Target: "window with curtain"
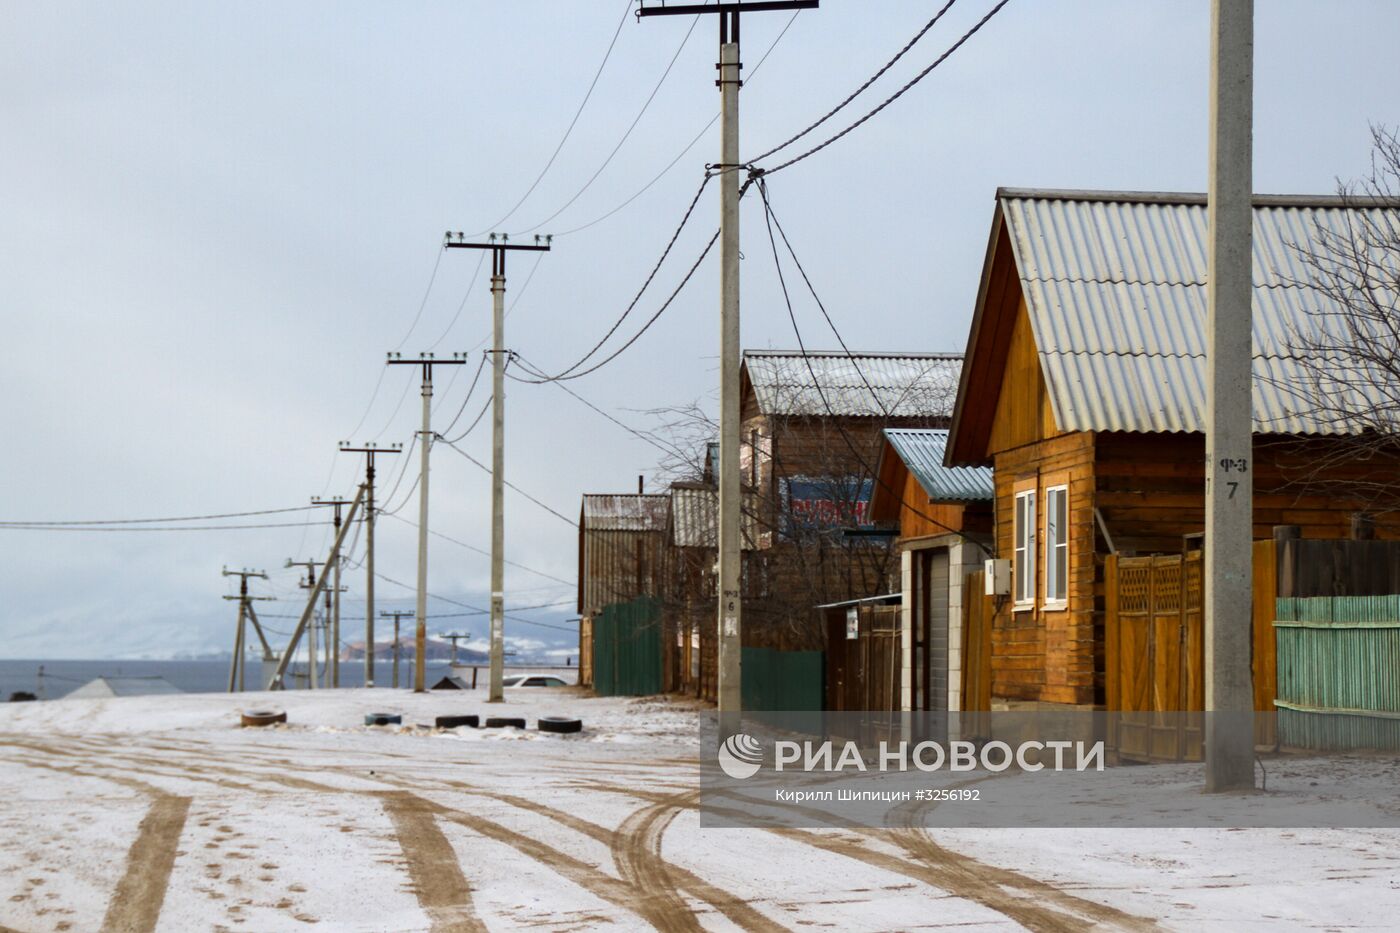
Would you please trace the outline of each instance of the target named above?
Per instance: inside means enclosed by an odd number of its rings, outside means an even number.
[[[1034,605],[1036,592],[1035,570],[1036,566],[1035,541],[1036,517],[1036,490],[1030,489],[1015,494],[1014,528],[1013,589],[1016,608],[1030,607]]]
[[[1045,556],[1046,564],[1045,605],[1051,608],[1064,608],[1067,600],[1068,555],[1067,486],[1061,485],[1045,489]]]

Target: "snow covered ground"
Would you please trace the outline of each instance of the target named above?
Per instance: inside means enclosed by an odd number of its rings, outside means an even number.
[[[543,930],[894,929],[1394,929],[1400,912],[1400,830],[1058,829],[702,829],[697,812],[697,707],[685,702],[587,698],[574,691],[514,691],[504,707],[488,707],[477,694],[341,690],[58,701],[0,706],[0,926],[20,930],[249,930],[451,931],[529,927]],[[415,730],[439,714],[487,713],[528,717],[528,730]],[[288,711],[287,727],[240,729],[238,711],[274,706]],[[578,715],[587,727],[580,735],[546,735],[532,729],[540,715]],[[402,712],[405,727],[364,727],[364,713]]]

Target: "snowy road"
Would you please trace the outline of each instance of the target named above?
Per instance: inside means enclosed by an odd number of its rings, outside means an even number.
[[[1395,831],[1279,830],[825,830],[701,829],[696,809],[695,708],[656,700],[586,699],[571,693],[512,697],[512,715],[581,715],[588,729],[578,737],[477,729],[448,733],[361,727],[364,712],[401,711],[407,724],[448,713],[485,711],[471,695],[346,691],[232,697],[217,695],[7,704],[0,719],[0,925],[18,930],[343,930],[390,931],[660,929],[988,930],[1382,928],[1400,911],[1400,834]],[[289,727],[238,729],[236,710],[273,704],[288,709]]]

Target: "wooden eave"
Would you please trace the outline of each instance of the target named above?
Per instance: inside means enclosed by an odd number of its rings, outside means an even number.
[[[1010,340],[1016,319],[1017,302],[1012,298],[1020,292],[1020,277],[999,199],[994,215],[955,405],[944,460],[946,466],[992,466],[987,448],[998,403]]]

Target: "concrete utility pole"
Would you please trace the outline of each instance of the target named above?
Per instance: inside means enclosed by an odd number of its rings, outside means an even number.
[[[276,597],[264,596],[250,596],[248,588],[248,579],[252,577],[268,580],[266,572],[249,570],[233,571],[222,568],[223,577],[236,576],[240,577],[240,590],[237,596],[224,596],[224,600],[238,600],[239,606],[234,650],[229,677],[229,692],[243,691],[245,684],[245,627],[250,618],[260,638],[266,644],[251,605],[253,600],[272,600]]]
[[[311,623],[311,629],[307,644],[308,652],[308,689],[318,688],[318,667],[317,626],[314,616],[314,596],[313,598],[313,617]],[[326,590],[324,584],[325,572],[322,573],[322,582],[318,584],[315,571],[321,563],[313,560],[297,562],[289,558],[286,562],[285,567],[307,567],[307,579],[298,583],[301,589]],[[327,608],[329,609],[330,592],[326,589]]]
[[[503,636],[504,612],[504,526],[503,503],[504,481],[504,373],[506,358],[503,333],[506,256],[509,251],[549,251],[552,237],[535,236],[533,244],[509,244],[507,234],[490,234],[487,243],[467,242],[461,233],[454,235],[449,232],[445,235],[445,248],[491,249],[493,261],[491,283],[493,302],[493,430],[490,640],[490,683],[489,702],[503,701],[502,683],[504,659]]]
[[[1206,791],[1219,792],[1253,788],[1254,769],[1251,662],[1252,578],[1252,108],[1253,0],[1213,0],[1210,126],[1210,173],[1208,199],[1206,489],[1205,580],[1205,699]]]
[[[330,647],[329,651],[330,685],[334,688],[339,688],[340,618],[341,594],[343,590],[341,580],[343,557],[335,562],[331,590],[334,595],[329,637]],[[313,505],[331,506],[334,510],[333,525],[337,535],[342,523],[342,507],[349,504],[350,500],[338,499],[325,500],[313,497],[311,501]]]
[[[419,542],[416,615],[414,692],[425,692],[426,621],[429,478],[429,456],[433,438],[431,427],[432,372],[435,365],[461,365],[465,363],[465,354],[454,352],[450,359],[436,360],[431,352],[416,359],[403,360],[401,354],[390,352],[387,365],[417,365],[422,367],[422,427],[419,435],[421,448],[419,490]]]
[[[380,613],[381,617],[393,619],[394,635],[392,654],[392,682],[395,689],[399,688],[399,672],[400,650],[399,634],[401,618],[414,618],[414,611],[387,611]]]
[[[364,687],[374,688],[375,634],[375,547],[374,543],[375,517],[374,487],[375,475],[375,455],[380,454],[399,454],[403,445],[396,443],[380,449],[373,441],[359,447],[352,447],[346,442],[340,442],[340,452],[356,452],[365,454],[367,495],[365,513],[366,549],[366,607],[364,673]]]
[[[440,633],[439,637],[450,641],[452,646],[450,664],[454,667],[458,662],[458,641],[470,638],[470,634],[452,633]]]
[[[313,617],[317,598],[325,587],[328,574],[322,573],[319,580],[313,584],[307,603],[274,672],[271,676],[267,686],[269,690],[282,688],[286,669],[295,651],[298,641],[307,630]],[[330,552],[325,563],[332,564],[339,559],[344,540],[348,530],[355,520],[366,493],[365,485],[361,485],[355,498],[352,502],[344,523],[335,536]],[[292,562],[288,560],[288,565],[293,566]]]
[[[716,5],[694,3],[647,7],[643,1],[637,16],[719,14],[719,58],[717,83],[721,92],[721,160],[712,167],[720,174],[721,225],[720,380],[720,447],[718,489],[718,704],[721,736],[739,731],[742,708],[741,667],[742,598],[741,587],[742,569],[740,455],[740,258],[738,173],[744,166],[739,163],[739,91],[741,87],[740,19],[743,12],[817,8],[819,0],[750,0],[746,2],[721,2]]]

